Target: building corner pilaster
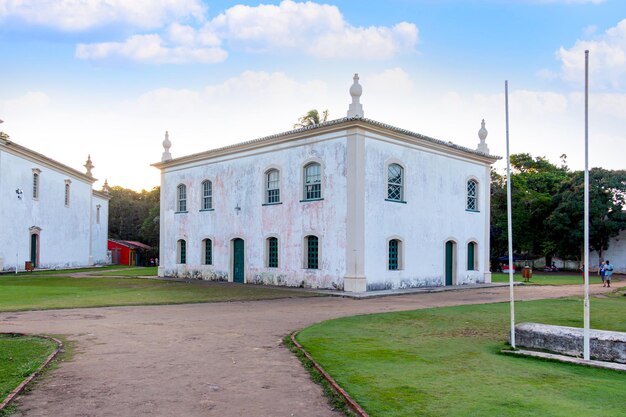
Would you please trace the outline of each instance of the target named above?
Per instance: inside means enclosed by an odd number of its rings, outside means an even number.
[[[367,281],[365,273],[365,153],[364,133],[362,129],[354,128],[347,133],[346,154],[347,207],[346,216],[346,273],[344,277],[344,292],[365,292],[367,288]]]

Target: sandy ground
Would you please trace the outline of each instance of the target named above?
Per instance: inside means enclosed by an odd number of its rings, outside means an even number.
[[[75,345],[75,355],[39,380],[31,392],[20,398],[17,416],[216,416],[226,417],[247,416],[263,417],[276,416],[340,416],[338,412],[331,410],[319,386],[313,383],[298,361],[281,343],[282,337],[289,332],[326,319],[366,313],[417,309],[437,306],[508,301],[508,288],[499,287],[357,300],[332,297],[245,302],[156,306],[123,307],[0,313],[0,331],[63,335]],[[516,287],[516,298],[526,300],[582,294],[582,286]],[[600,286],[592,286],[592,293],[607,291]]]

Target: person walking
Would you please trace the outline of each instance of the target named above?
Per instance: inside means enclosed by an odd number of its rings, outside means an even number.
[[[605,275],[604,276],[607,288],[608,287],[610,287],[611,278],[613,273],[613,266],[611,265],[609,260],[606,260],[605,267],[604,266],[605,271]]]
[[[600,275],[603,285],[604,287],[605,285],[605,275],[606,271],[605,269],[606,265],[606,261],[602,261],[599,268],[598,273]]]

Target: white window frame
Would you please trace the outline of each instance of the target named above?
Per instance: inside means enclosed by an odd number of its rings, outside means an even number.
[[[321,163],[317,161],[309,161],[304,165],[302,170],[303,176],[303,201],[312,201],[319,200],[323,199],[323,167]],[[308,169],[313,167],[317,166],[319,170],[319,178],[316,180],[309,181]],[[315,197],[309,196],[309,192],[308,187],[313,187],[317,185],[319,188],[319,196]],[[309,176],[313,179],[316,176],[314,175]],[[312,194],[314,191],[311,191]]]
[[[276,168],[271,168],[266,170],[264,175],[265,195],[265,204],[277,204],[281,202],[280,197],[280,171]],[[275,180],[271,179],[271,175],[275,173],[277,178]],[[275,192],[275,195],[272,195],[272,192]],[[275,201],[271,201],[274,199],[275,197]]]
[[[387,192],[386,193],[387,197],[385,198],[389,201],[404,202],[404,195],[405,171],[404,166],[396,162],[391,162],[387,164],[386,175]],[[390,173],[390,169],[394,166],[399,167],[400,171],[400,182],[391,182]],[[393,198],[390,194],[390,187],[399,187],[399,198]]]
[[[176,189],[176,212],[181,213],[187,212],[187,186],[184,184],[179,184]]]
[[[212,185],[212,181],[207,179],[202,182],[202,199],[201,204],[202,210],[213,210],[213,195],[212,191],[213,189]]]
[[[472,212],[479,212],[479,184],[478,180],[474,178],[471,178],[466,181],[466,210]],[[473,191],[473,195],[470,194],[470,184],[472,183],[474,184]]]

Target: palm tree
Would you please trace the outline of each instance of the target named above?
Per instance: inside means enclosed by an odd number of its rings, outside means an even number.
[[[328,110],[324,110],[321,115],[316,109],[310,110],[303,116],[298,119],[298,123],[294,124],[294,128],[300,128],[319,124],[327,121],[328,117]]]

